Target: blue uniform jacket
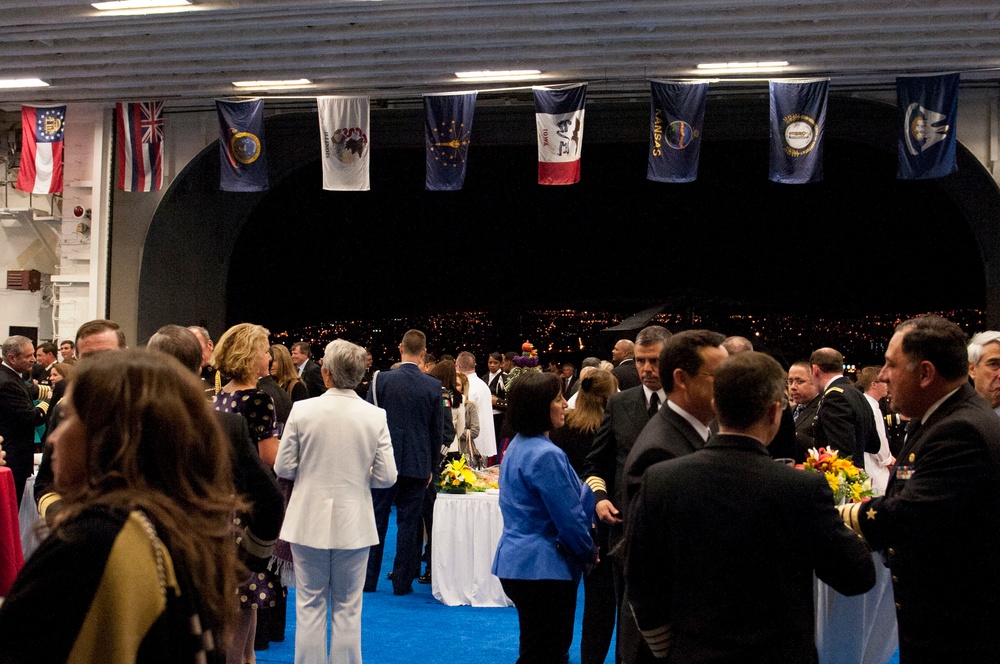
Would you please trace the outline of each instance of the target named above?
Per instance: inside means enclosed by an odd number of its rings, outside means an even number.
[[[544,436],[527,437],[517,434],[509,445],[501,465],[499,501],[504,524],[491,572],[499,578],[530,580],[579,580],[584,566],[592,564],[596,558],[597,550],[590,533],[595,500],[591,489],[579,480],[565,453]]]

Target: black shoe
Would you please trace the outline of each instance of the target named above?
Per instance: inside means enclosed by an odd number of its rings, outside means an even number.
[[[412,585],[411,587],[394,588],[394,595],[400,596],[405,595],[411,594],[413,591]]]
[[[387,578],[388,580],[392,580],[393,576],[393,572],[392,571],[388,572],[386,579]]]
[[[430,571],[425,574],[419,576],[418,581],[421,584],[427,585],[432,583],[431,575]]]

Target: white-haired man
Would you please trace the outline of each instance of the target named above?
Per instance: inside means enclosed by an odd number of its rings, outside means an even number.
[[[1000,331],[984,331],[973,336],[967,348],[967,352],[969,364],[969,375],[973,382],[977,393],[986,400],[996,413],[1000,416]]]

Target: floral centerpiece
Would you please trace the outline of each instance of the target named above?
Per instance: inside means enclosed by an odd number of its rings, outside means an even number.
[[[463,454],[460,458],[445,463],[444,467],[439,478],[439,486],[442,492],[449,493],[465,493],[470,490],[476,490],[476,485],[479,479],[473,470],[467,467],[466,462],[466,458]]]
[[[537,353],[533,345],[526,340],[522,346],[522,355],[513,358],[514,368],[508,373],[508,377],[504,386],[505,390],[509,390],[511,386],[518,377],[527,373],[540,371]]]
[[[841,458],[837,449],[820,447],[819,449],[811,448],[805,461],[801,467],[806,470],[824,475],[834,495],[835,503],[839,504],[864,502],[875,495],[871,486],[871,480],[864,471],[853,464],[850,456]]]

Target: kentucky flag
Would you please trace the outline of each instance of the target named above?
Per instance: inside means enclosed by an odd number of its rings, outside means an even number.
[[[897,77],[897,99],[900,118],[900,134],[898,146],[898,167],[897,178],[902,179],[926,179],[943,177],[957,170],[956,153],[956,125],[958,105],[959,73],[937,76],[907,77]]]
[[[220,128],[220,187],[221,191],[240,192],[255,192],[268,190],[268,179],[266,154],[264,148],[263,99],[238,102],[216,100],[217,110]]]
[[[708,82],[697,82],[693,83],[651,80],[650,139],[647,174],[647,180],[674,183],[692,182],[697,178],[702,130],[708,87]]]
[[[804,81],[770,81],[770,180],[780,183],[799,184],[823,180],[823,140],[829,83],[828,79]]]
[[[461,191],[464,181],[477,93],[471,93],[424,96],[425,118],[426,165],[425,188],[429,191]]]
[[[63,192],[63,153],[66,106],[48,107],[37,107],[22,106],[22,147],[16,189],[36,195]]]
[[[116,103],[116,112],[118,177],[118,188],[124,191],[139,192],[157,191],[161,189],[162,183],[163,107],[163,101],[137,103]]]
[[[564,185],[577,183],[580,179],[580,162],[582,147],[586,93],[587,83],[556,87],[533,87],[536,113],[539,171],[539,185]]]

